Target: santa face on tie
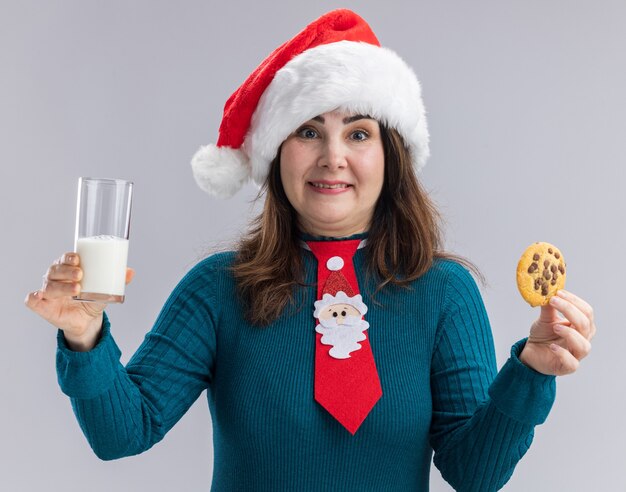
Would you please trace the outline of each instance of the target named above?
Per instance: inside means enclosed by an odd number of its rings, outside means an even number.
[[[369,323],[362,318],[367,311],[367,306],[363,303],[360,293],[350,298],[344,291],[338,291],[336,295],[324,294],[322,300],[316,301],[314,315],[320,323],[316,326],[316,331],[322,335],[321,343],[325,345],[333,345],[328,354],[337,359],[345,359],[350,357],[350,353],[361,348],[359,342],[367,339],[364,333],[369,327]]]

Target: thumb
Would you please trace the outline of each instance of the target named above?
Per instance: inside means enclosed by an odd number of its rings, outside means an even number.
[[[131,268],[127,268],[126,273],[126,279],[125,281],[127,285],[131,282],[135,275],[135,270]]]
[[[548,323],[557,320],[558,318],[557,310],[550,304],[546,304],[541,306],[540,316],[539,317],[539,321]]]

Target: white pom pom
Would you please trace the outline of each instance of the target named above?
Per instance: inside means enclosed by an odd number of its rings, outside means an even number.
[[[191,163],[194,177],[197,183],[202,190],[218,198],[228,198],[235,194],[250,177],[250,167],[248,157],[240,150],[227,147],[217,147],[214,143],[200,148],[193,157]]]
[[[341,257],[337,256],[334,256],[329,259],[328,260],[326,265],[328,270],[333,271],[337,271],[341,270],[344,266],[344,261]]]

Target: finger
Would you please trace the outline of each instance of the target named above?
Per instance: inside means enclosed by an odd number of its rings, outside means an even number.
[[[595,322],[594,317],[594,311],[591,305],[579,297],[572,293],[563,289],[559,291],[558,290],[557,295],[567,300],[569,300],[581,310],[589,319],[591,323],[591,332],[588,337],[589,341],[595,336],[596,330]]]
[[[550,304],[563,314],[571,323],[573,327],[577,329],[585,338],[588,338],[591,333],[592,323],[590,319],[576,306],[568,300],[566,300],[559,296],[553,296],[550,300]]]
[[[39,290],[30,293],[26,296],[25,301],[25,305],[34,312],[41,316],[46,317],[47,311],[46,301],[43,298],[43,293]]]
[[[562,313],[558,311],[555,307],[548,303],[548,304],[540,306],[540,312],[539,321],[547,324],[551,324],[556,322],[568,325],[569,322]]]
[[[45,280],[41,290],[40,288],[41,299],[46,300],[56,299],[69,296],[77,296],[80,292],[80,283],[78,282],[55,281],[49,280]]]
[[[45,276],[46,280],[61,281],[79,281],[82,277],[83,272],[81,268],[77,266],[73,266],[63,263],[59,264],[55,264],[51,265]]]
[[[135,275],[135,270],[131,268],[127,268],[126,273],[126,284],[128,284],[131,282]]]
[[[559,320],[559,313],[555,307],[550,304],[540,306],[540,312],[539,321],[545,323],[551,323]]]
[[[591,343],[576,330],[573,328],[557,324],[554,327],[554,332],[564,339],[567,348],[577,360],[581,360],[589,354],[591,350]]]
[[[39,290],[32,292],[28,293],[24,301],[25,305],[29,308],[33,310],[35,310],[37,305],[41,303],[42,297],[41,292]]]
[[[574,373],[578,368],[580,363],[567,349],[563,348],[556,344],[551,344],[550,348],[555,355],[553,370],[554,374],[559,376]]]
[[[590,319],[593,320],[594,316],[593,309],[588,303],[579,297],[572,293],[563,289],[562,289],[557,292],[558,296],[570,301],[571,302]]]
[[[46,319],[47,319],[50,313],[50,309],[52,308],[51,304],[45,299],[41,290],[40,290],[29,293],[26,297],[25,302],[26,306],[33,311]]]
[[[41,290],[29,293],[25,299],[25,303],[27,307],[40,316],[52,323],[57,309],[54,302],[51,302],[45,299]]]
[[[77,264],[78,255],[74,252],[66,252],[55,260],[52,264]]]
[[[77,265],[80,263],[80,259],[78,254],[74,252],[66,252],[62,257],[63,263],[70,265]]]
[[[50,267],[44,276],[44,279],[59,280],[73,280],[80,279],[82,275],[82,271],[79,275],[78,271],[82,269],[78,268],[79,262],[79,258],[77,254],[73,252],[67,252],[57,259]]]

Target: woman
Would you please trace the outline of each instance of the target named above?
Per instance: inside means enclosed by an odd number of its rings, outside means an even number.
[[[61,388],[67,394],[90,445],[103,460],[140,453],[161,439],[206,388],[214,431],[215,460],[212,490],[427,490],[431,456],[445,479],[457,490],[497,490],[504,485],[531,443],[534,427],[546,420],[555,396],[555,375],[571,373],[588,353],[595,328],[589,304],[564,290],[543,308],[528,337],[512,346],[511,357],[497,373],[490,325],[476,285],[461,259],[442,252],[436,211],[415,176],[428,157],[428,134],[419,85],[411,69],[391,51],[381,47],[367,23],[350,11],[338,10],[321,17],[271,54],[227,101],[217,145],[201,148],[192,161],[195,177],[204,190],[223,197],[233,193],[251,176],[266,193],[264,211],[237,251],[213,255],[196,265],[172,292],[149,335],[125,368],[121,365],[104,304],[75,302],[70,298],[79,292],[80,258],[69,252],[49,269],[42,288],[25,299],[28,306],[59,328],[57,366]]]

